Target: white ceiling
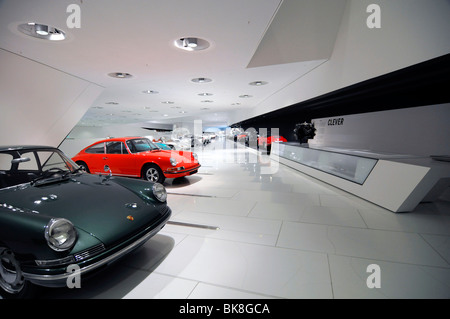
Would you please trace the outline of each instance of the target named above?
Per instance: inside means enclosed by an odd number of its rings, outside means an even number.
[[[229,125],[229,113],[245,108],[257,108],[260,103],[324,62],[331,56],[346,0],[180,0],[0,0],[0,47],[6,50],[106,88],[80,121],[79,125],[101,125],[142,122],[171,123],[202,119],[206,125]],[[34,22],[54,26],[66,32],[67,40],[54,42],[31,38],[17,31],[17,25],[27,22]],[[204,51],[188,52],[175,47],[174,41],[184,37],[197,37],[210,41],[210,47]],[[81,7],[81,28],[69,29],[66,23],[70,13],[66,12],[67,6],[74,3]],[[118,79],[107,76],[112,72],[127,72],[134,76],[129,79]],[[190,80],[199,77],[212,78],[210,83],[194,83]],[[263,86],[252,86],[248,84],[254,81],[264,81],[269,83]],[[144,90],[155,90],[158,94],[144,94]],[[212,96],[198,96],[204,92],[212,93]],[[241,99],[239,95],[252,95]],[[163,104],[169,100],[174,104]],[[214,102],[201,102],[208,99]]]

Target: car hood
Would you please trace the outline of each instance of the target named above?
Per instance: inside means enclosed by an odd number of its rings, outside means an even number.
[[[66,180],[39,186],[33,186],[26,184],[16,187],[0,190],[0,202],[5,204],[27,209],[39,214],[55,218],[65,218],[71,221],[76,227],[89,233],[101,241],[107,246],[121,241],[144,229],[160,218],[167,206],[163,203],[159,203],[141,193],[150,192],[153,184],[140,181],[126,181],[128,179],[112,177],[109,181],[104,181],[104,177],[84,173]],[[127,187],[127,183],[144,183],[140,193],[136,187]]]
[[[166,150],[165,150],[160,150],[156,151],[149,151],[138,153],[142,156],[157,157],[161,159],[165,159],[169,160],[171,157],[176,159],[177,163],[180,164],[186,165],[191,164],[195,164],[199,163],[193,158],[193,153],[189,151]]]

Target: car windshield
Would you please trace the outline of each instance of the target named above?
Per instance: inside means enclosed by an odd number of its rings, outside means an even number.
[[[0,152],[0,188],[9,187],[24,183],[31,182],[38,180],[42,181],[51,176],[54,178],[58,177],[60,179],[67,178],[69,174],[79,172],[81,168],[60,151],[53,149],[8,149]],[[55,174],[60,175],[55,177]]]
[[[127,143],[126,141],[128,147],[132,153],[137,153],[142,152],[155,150],[159,150],[159,147],[146,138],[138,138],[140,139],[135,139],[127,140]]]

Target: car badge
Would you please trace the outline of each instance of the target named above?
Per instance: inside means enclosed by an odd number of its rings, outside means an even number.
[[[127,218],[128,220],[133,221],[134,219],[134,217],[130,215],[128,215]]]

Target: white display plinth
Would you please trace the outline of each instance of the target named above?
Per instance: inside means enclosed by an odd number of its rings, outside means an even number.
[[[303,147],[286,143],[280,143],[272,145],[271,158],[281,163],[334,186],[394,212],[405,212],[412,211],[421,201],[434,201],[450,184],[450,162],[438,161],[428,157],[419,157],[407,155],[389,154],[381,154],[359,150],[315,149]]]

